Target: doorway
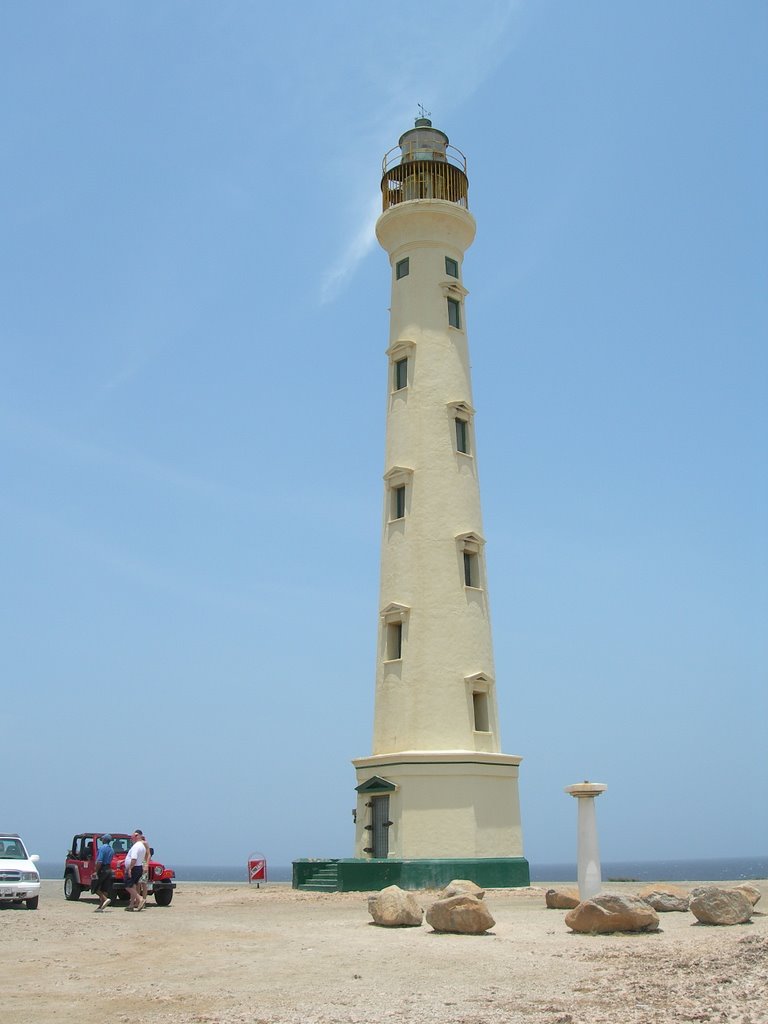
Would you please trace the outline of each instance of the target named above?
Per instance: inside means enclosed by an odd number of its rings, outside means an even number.
[[[391,823],[389,819],[389,795],[373,796],[371,810],[373,858],[388,858],[388,833]]]

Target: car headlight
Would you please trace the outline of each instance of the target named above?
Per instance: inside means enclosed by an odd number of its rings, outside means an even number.
[[[30,882],[39,882],[39,874],[34,871],[28,871],[26,872],[21,872],[20,877],[21,881]]]

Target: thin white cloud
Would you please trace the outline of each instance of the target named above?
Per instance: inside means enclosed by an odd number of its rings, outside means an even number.
[[[386,37],[382,39],[382,48],[369,74],[371,87],[378,98],[385,92],[385,111],[377,118],[360,118],[366,129],[350,135],[349,152],[335,155],[345,168],[346,180],[366,181],[381,140],[397,139],[415,115],[418,102],[441,112],[441,116],[467,100],[497,68],[515,44],[515,16],[521,7],[520,0],[497,0],[467,14],[465,6],[455,12],[462,22],[460,51],[456,47],[456,21],[449,15],[432,24],[428,34],[397,34],[391,37],[389,53]],[[375,243],[375,223],[380,209],[378,197],[366,187],[350,200],[353,228],[341,254],[323,278],[320,290],[320,304],[332,303],[350,280]]]
[[[369,203],[369,208],[356,232],[347,245],[346,249],[327,273],[322,283],[321,292],[321,304],[326,304],[334,300],[362,261],[374,246],[375,240],[375,224],[380,212],[380,202],[376,196]]]

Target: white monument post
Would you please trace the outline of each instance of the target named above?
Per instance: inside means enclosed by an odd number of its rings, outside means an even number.
[[[601,870],[594,799],[607,789],[607,784],[585,782],[566,787],[565,792],[578,799],[578,839],[577,870],[579,895],[581,900],[589,899],[601,891]]]

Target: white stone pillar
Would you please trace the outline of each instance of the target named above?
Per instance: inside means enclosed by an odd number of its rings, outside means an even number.
[[[607,789],[607,784],[585,782],[567,787],[564,791],[578,799],[578,840],[577,871],[579,895],[582,901],[590,898],[600,892],[602,885],[599,849],[594,799]]]

